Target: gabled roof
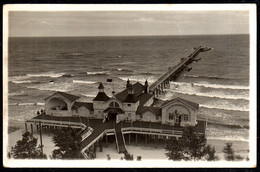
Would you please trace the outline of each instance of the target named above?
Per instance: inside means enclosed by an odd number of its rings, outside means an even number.
[[[57,92],[53,94],[44,99],[45,100],[51,97],[56,94],[57,94],[65,98],[71,102],[72,102],[80,98],[81,97],[77,96],[63,92]]]
[[[199,104],[198,104],[194,102],[192,102],[188,100],[181,98],[177,97],[177,98],[170,100],[165,101],[161,106],[161,107],[164,106],[170,102],[174,102],[174,101],[178,100],[188,105],[197,110],[199,109]]]
[[[161,115],[161,109],[158,107],[144,106],[139,106],[137,109],[136,113],[138,114],[142,114],[148,111],[149,111],[154,114],[157,115]]]
[[[134,97],[138,97],[145,89],[145,87],[141,84],[138,82],[132,85],[134,92]],[[124,102],[124,99],[125,101],[128,95],[128,90],[127,88],[122,91],[116,94],[115,97],[122,102]]]
[[[120,114],[126,113],[120,108],[116,107],[109,107],[102,112],[106,112],[105,113],[111,110],[115,111]]]
[[[72,105],[78,108],[82,107],[83,106],[87,108],[88,110],[93,111],[93,103],[83,102],[76,102]]]
[[[109,97],[104,93],[106,92],[98,92],[97,96],[92,100],[95,101],[106,101],[110,99],[110,97]]]
[[[137,98],[137,101],[141,101],[139,103],[139,106],[141,106],[145,104],[153,95],[154,94],[145,93],[140,94]]]

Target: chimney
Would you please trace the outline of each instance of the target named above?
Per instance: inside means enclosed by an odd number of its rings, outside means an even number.
[[[147,79],[146,79],[145,83],[144,87],[145,85],[145,93],[149,93],[148,87],[149,87]]]
[[[128,79],[127,82],[126,87],[127,89],[130,85],[130,80]]]
[[[134,90],[132,84],[129,84],[128,89],[128,94],[132,94],[133,95],[134,94]]]
[[[102,82],[101,81],[98,87],[99,92],[104,92],[104,86]]]

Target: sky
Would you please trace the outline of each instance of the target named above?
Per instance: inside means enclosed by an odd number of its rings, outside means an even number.
[[[249,34],[249,11],[142,11],[93,11],[57,11],[51,12],[15,11],[11,11],[8,16],[9,26],[9,37],[25,37],[60,36],[128,36],[151,35],[196,35],[219,34]]]

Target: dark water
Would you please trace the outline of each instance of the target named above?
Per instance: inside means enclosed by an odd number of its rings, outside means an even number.
[[[190,72],[184,71],[177,82],[171,84],[171,89],[166,94],[161,96],[162,99],[169,99],[178,96],[200,103],[200,117],[207,117],[210,122],[208,128],[208,134],[212,139],[235,140],[248,140],[249,114],[249,35],[221,35],[211,36],[164,36],[142,37],[76,37],[42,38],[9,38],[9,104],[43,102],[43,99],[55,91],[64,91],[83,96],[82,101],[91,101],[97,92],[98,81],[104,82],[107,94],[111,95],[112,87],[112,83],[106,83],[106,78],[113,78],[115,90],[117,92],[124,88],[128,78],[133,81],[138,81],[142,83],[148,78],[149,84],[153,82],[171,66],[176,65],[182,57],[188,56],[193,50],[193,48],[201,45],[214,48],[213,50],[199,54],[200,61],[195,62],[191,65],[192,69]],[[9,117],[13,119],[26,119],[31,117],[37,108],[42,108],[42,106],[23,106],[22,111],[20,106],[12,105],[9,112]]]

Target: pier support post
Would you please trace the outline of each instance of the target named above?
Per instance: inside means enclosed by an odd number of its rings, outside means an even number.
[[[145,134],[146,143],[147,145],[147,134]]]
[[[137,132],[136,134],[136,146],[137,144]]]
[[[131,143],[130,138],[131,138],[130,134],[131,135],[129,132],[129,146]]]
[[[108,141],[107,134],[105,138],[107,139],[105,139],[106,141],[106,148],[108,145]]]
[[[31,124],[31,132],[33,135],[33,124]]]
[[[25,129],[27,133],[27,123],[25,123]]]

